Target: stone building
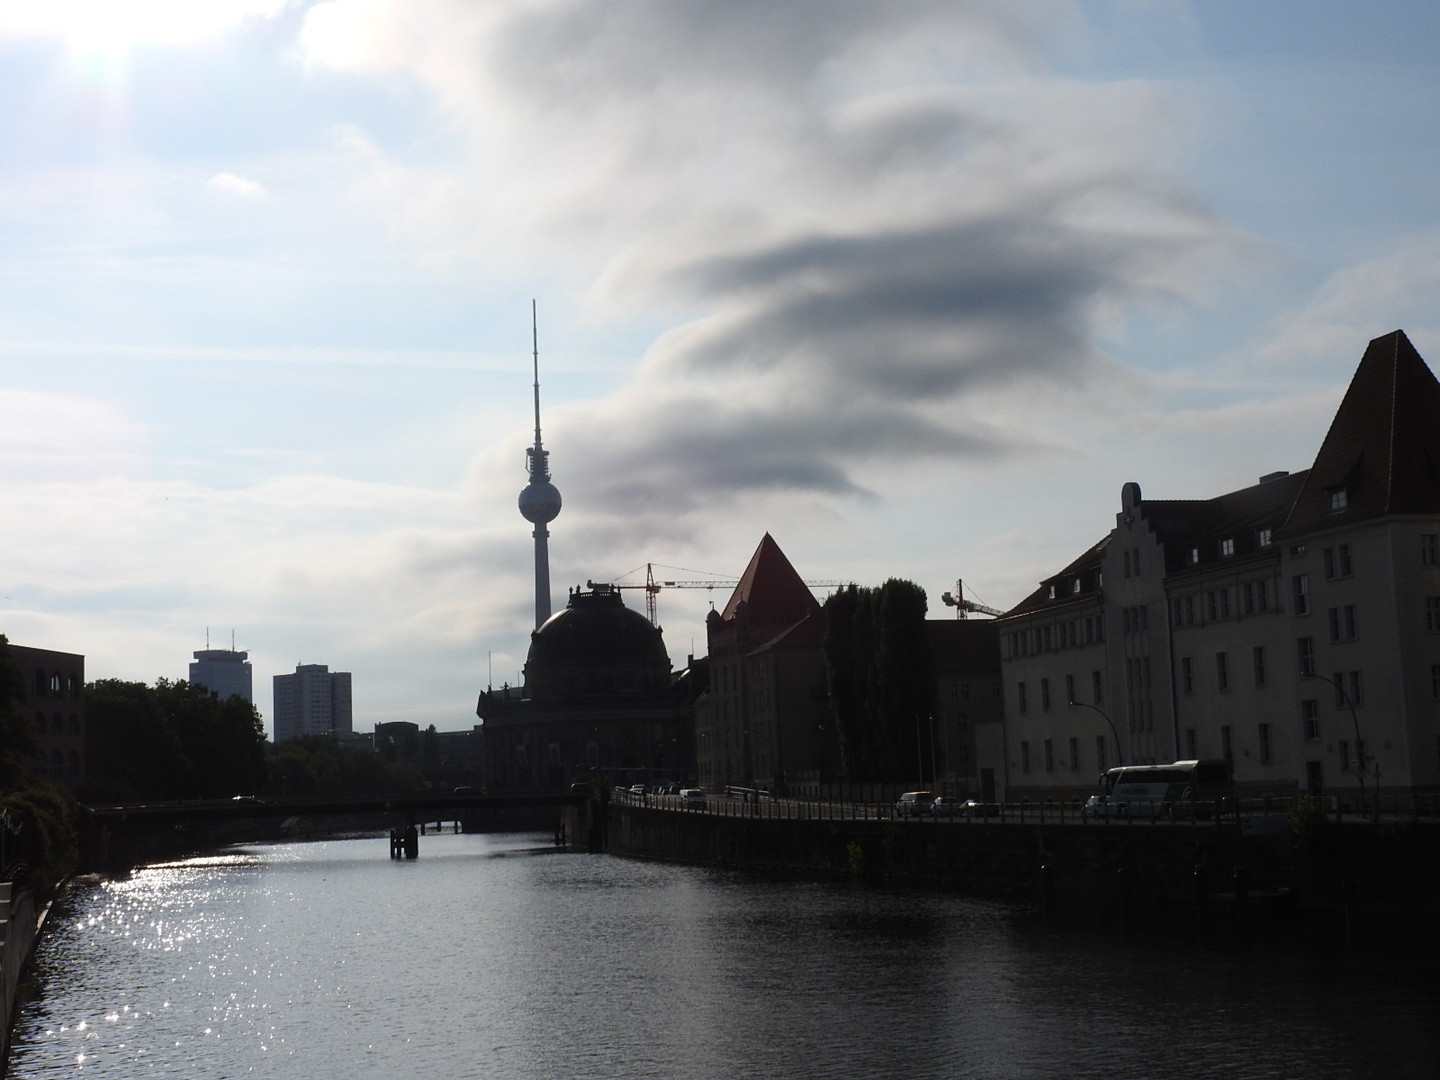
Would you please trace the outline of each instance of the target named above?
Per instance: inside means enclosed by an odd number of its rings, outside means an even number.
[[[613,783],[687,781],[694,775],[688,677],[673,675],[661,631],[640,614],[625,607],[618,588],[598,584],[588,591],[572,591],[566,607],[533,632],[525,666],[523,687],[490,688],[481,694],[477,707],[485,742],[486,782],[491,791],[565,791],[572,783],[596,776]]]
[[[1310,470],[1268,473],[1253,486],[1206,500],[1146,500],[1137,483],[1124,484],[1115,528],[999,620],[1007,720],[1005,753],[985,763],[1007,779],[1010,798],[1071,796],[1094,790],[1098,774],[1117,764],[1220,757],[1230,762],[1241,794],[1352,791],[1363,783],[1392,791],[1435,790],[1440,779],[1440,384],[1401,331],[1371,341]]]
[[[37,738],[37,749],[27,764],[29,773],[46,776],[70,787],[80,783],[85,777],[85,749],[84,656],[11,644],[9,652],[23,674],[27,697],[16,708],[32,717]]]

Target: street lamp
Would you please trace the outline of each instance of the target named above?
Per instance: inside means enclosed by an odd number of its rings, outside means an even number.
[[[1363,745],[1354,704],[1342,685],[1334,680],[1310,670],[1301,672],[1301,679],[1317,679],[1331,685],[1348,708],[1351,715],[1355,736],[1357,764],[1356,771],[1360,789],[1360,802],[1362,815],[1365,795],[1366,756],[1363,751]],[[1379,807],[1377,798],[1375,810],[1378,818]]]
[[[1122,744],[1115,725],[1107,713],[1093,705],[1072,700],[1067,703],[1069,708],[1085,708],[1097,712],[1105,719],[1111,730],[1115,741],[1117,754],[1119,758],[1118,764],[1124,766]]]

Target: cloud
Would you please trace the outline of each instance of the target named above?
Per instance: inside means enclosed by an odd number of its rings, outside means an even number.
[[[268,193],[263,185],[258,182],[232,173],[223,172],[214,175],[207,180],[208,185],[217,190],[249,199],[257,199],[265,197]]]
[[[748,495],[788,491],[845,501],[879,494],[865,477],[883,463],[901,471],[946,461],[973,468],[1056,445],[1049,432],[991,424],[980,411],[998,395],[1099,395],[1126,375],[1097,344],[1097,329],[1148,305],[1190,304],[1246,241],[1201,204],[1167,165],[1192,108],[1167,87],[1142,81],[1080,82],[1049,70],[1047,48],[1083,22],[1076,5],[969,2],[706,3],[687,5],[638,0],[473,5],[337,0],[311,10],[302,37],[310,63],[388,79],[397,73],[433,89],[472,149],[462,178],[410,175],[404,227],[492,254],[529,245],[539,259],[562,251],[596,321],[635,312],[686,312],[648,351],[632,383],[605,401],[550,416],[548,428],[569,447],[570,509],[627,515],[638,529]]]

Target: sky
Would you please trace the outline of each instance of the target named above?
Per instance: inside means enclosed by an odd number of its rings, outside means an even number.
[[[1401,327],[1432,362],[1440,361],[1439,4],[1150,0],[209,0],[0,0],[0,630],[18,643],[85,654],[87,678],[183,678],[193,650],[233,643],[251,654],[260,711],[271,714],[270,678],[305,662],[353,672],[355,729],[390,720],[468,728],[480,689],[519,681],[533,621],[532,540],[516,508],[531,436],[531,299],[538,305],[544,439],[565,508],[550,529],[555,605],[586,580],[639,582],[649,561],[667,578],[733,579],[768,530],[805,578],[873,584],[901,576],[926,588],[933,618],[950,617],[939,596],[963,577],[966,596],[1004,610],[1110,530],[1127,480],[1151,497],[1204,499],[1310,463],[1368,340]],[[704,615],[728,590],[663,591],[658,613],[674,663],[704,652]]]

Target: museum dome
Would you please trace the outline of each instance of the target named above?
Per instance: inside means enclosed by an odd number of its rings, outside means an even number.
[[[588,591],[572,591],[567,606],[533,632],[525,669],[525,696],[536,702],[581,701],[601,697],[652,697],[669,694],[671,683],[671,665],[660,631],[641,614],[626,607],[617,588],[599,584]]]

